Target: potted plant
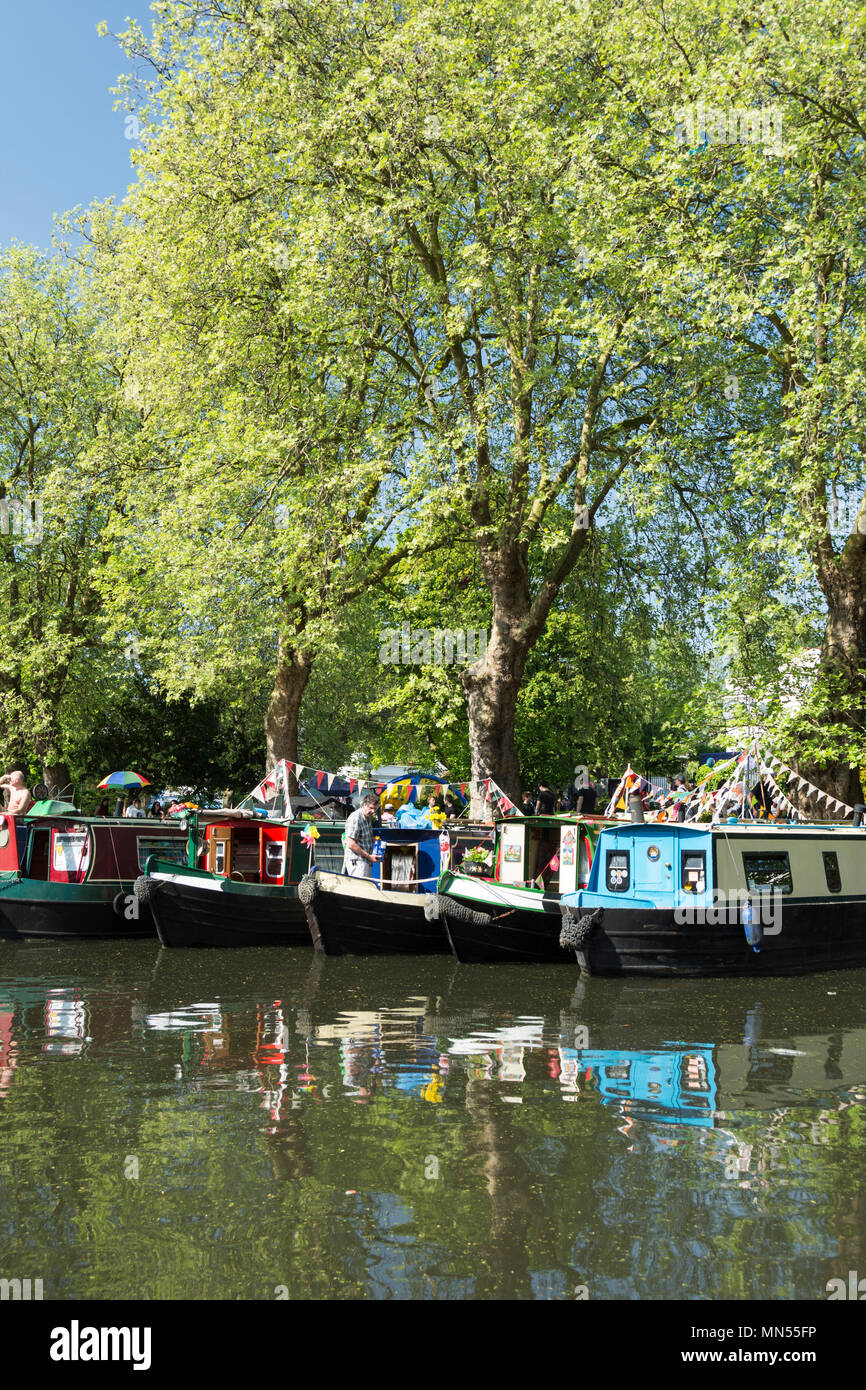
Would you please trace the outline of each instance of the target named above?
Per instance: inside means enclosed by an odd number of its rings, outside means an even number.
[[[473,846],[465,852],[460,868],[464,873],[474,876],[483,876],[488,875],[492,867],[492,854],[490,850],[480,846]]]

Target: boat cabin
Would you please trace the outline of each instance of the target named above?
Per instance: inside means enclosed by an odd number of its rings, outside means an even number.
[[[519,887],[543,887],[546,892],[556,894],[572,893],[587,885],[592,861],[594,832],[583,819],[541,816],[502,820],[497,823],[493,877],[501,884]]]
[[[376,833],[383,843],[384,855],[382,861],[372,866],[372,878],[382,890],[416,893],[435,893],[441,871],[443,854],[441,832],[427,827],[410,827],[382,826]]]
[[[82,817],[55,817],[35,818],[0,815],[0,873],[18,873],[24,878],[54,883],[112,882],[133,880],[143,872],[148,858],[153,855],[180,863],[187,862],[187,830],[181,826],[134,819],[111,820]]]
[[[576,901],[581,908],[609,907],[669,910],[682,906],[712,909],[720,897],[741,902],[746,896],[776,894],[795,899],[821,900],[866,896],[866,830],[843,825],[779,824],[700,826],[674,824],[628,824],[605,827],[600,833],[586,889]]]
[[[339,872],[343,866],[342,823],[316,823],[319,836],[312,849],[301,839],[307,824],[302,822],[290,823],[226,817],[206,826],[204,843],[200,856],[200,866],[216,875],[237,881],[273,886],[296,885],[309,870],[312,864],[332,872]]]

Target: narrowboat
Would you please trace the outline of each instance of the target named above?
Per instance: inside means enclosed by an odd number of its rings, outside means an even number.
[[[301,821],[275,821],[229,814],[206,825],[199,866],[182,868],[155,858],[133,886],[137,900],[150,908],[161,944],[168,947],[226,947],[276,945],[288,946],[309,945],[309,934],[303,905],[298,898],[298,883],[314,864],[327,869],[341,869],[343,857],[343,823],[319,822],[314,825],[315,839],[311,833],[312,823]]]
[[[500,820],[495,826],[495,842],[487,865],[471,866],[466,859],[459,869],[443,873],[438,887],[437,908],[453,952],[460,961],[473,963],[497,961],[562,964],[563,953],[558,941],[562,925],[560,901],[563,894],[571,894],[587,884],[596,839],[605,820],[590,818],[539,816]]]
[[[153,855],[180,864],[187,859],[188,832],[183,822],[165,823],[138,818],[106,819],[81,816],[71,807],[69,814],[41,814],[37,811],[24,817],[0,814],[0,937],[87,938],[153,937],[154,926],[150,911],[134,894],[133,883]]]
[[[447,954],[450,946],[438,914],[429,915],[433,906],[448,835],[426,827],[400,828],[387,826],[377,831],[382,844],[382,860],[373,865],[369,880],[317,870],[303,879],[298,890],[304,904],[314,947],[325,954]]]
[[[848,824],[787,823],[665,824],[631,823],[605,827],[599,835],[587,886],[563,897],[561,945],[586,973],[690,976],[779,975],[866,965],[866,829]]]

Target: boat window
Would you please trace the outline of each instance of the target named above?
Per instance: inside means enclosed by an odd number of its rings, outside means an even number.
[[[681,862],[683,892],[702,894],[706,891],[706,857],[705,852],[682,851]]]
[[[284,858],[284,845],[278,842],[268,842],[266,846],[266,876],[272,878],[282,878]]]
[[[830,893],[840,893],[842,888],[841,875],[838,863],[838,857],[836,852],[823,852],[823,859],[824,869],[827,886]]]
[[[137,841],[137,852],[139,872],[143,874],[148,860],[151,856],[183,865],[187,864],[188,850],[186,838],[150,837],[138,836]]]
[[[215,851],[214,862],[214,871],[219,874],[224,873],[226,862],[226,842],[222,840],[217,840],[214,847]]]
[[[614,851],[608,850],[606,861],[606,882],[608,891],[615,892],[628,892],[630,880],[629,853],[625,851]]]
[[[747,885],[750,891],[758,892],[775,890],[785,894],[793,893],[793,886],[788,853],[743,853],[743,862]]]

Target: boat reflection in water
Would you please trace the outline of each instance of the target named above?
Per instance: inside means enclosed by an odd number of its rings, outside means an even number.
[[[6,943],[0,989],[0,1165],[16,1164],[17,1183],[0,1185],[0,1221],[23,1274],[36,1255],[52,1272],[45,1297],[119,1296],[133,1288],[150,1297],[190,1297],[190,1269],[208,1271],[197,1292],[211,1298],[267,1298],[283,1283],[293,1298],[572,1298],[585,1285],[591,1298],[822,1298],[827,1282],[866,1262],[861,1193],[866,1179],[866,1045],[861,980],[851,972],[800,981],[711,981],[698,999],[670,982],[571,980],[560,968],[465,971],[449,960],[358,962],[306,952],[183,953],[128,942],[107,961],[102,948]],[[135,1158],[139,1179],[127,1181],[126,1158]]]
[[[564,1099],[577,1097],[586,1092],[594,1092],[604,1104],[627,1106],[631,1118],[653,1118],[681,1124],[713,1126],[717,1101],[716,1070],[712,1046],[654,1052],[600,1051],[559,1048],[560,1080]]]

